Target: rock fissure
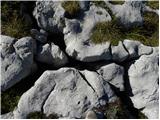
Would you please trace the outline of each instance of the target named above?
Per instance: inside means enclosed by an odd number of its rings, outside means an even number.
[[[44,106],[47,100],[52,92],[53,90],[54,92],[54,89],[56,85],[56,83],[46,97],[42,104],[41,108],[41,112],[44,113]]]
[[[83,74],[79,71],[79,73],[84,80],[88,85],[89,86],[91,87],[94,92],[96,92],[92,85],[91,85]],[[97,94],[97,96],[98,96],[98,95]]]

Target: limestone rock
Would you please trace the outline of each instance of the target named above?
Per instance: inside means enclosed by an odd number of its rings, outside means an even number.
[[[142,113],[143,113],[150,119],[158,119],[159,117],[159,103],[153,103],[155,104],[148,105],[143,109]]]
[[[4,91],[9,88],[11,87],[18,82],[27,76],[31,73],[32,73],[34,68],[35,68],[35,64],[33,60],[34,46],[35,46],[34,41],[31,37],[25,37],[18,40],[15,39],[10,37],[1,35],[1,48],[2,46],[1,53],[1,90]]]
[[[46,43],[47,41],[47,36],[48,34],[43,30],[40,31],[40,32],[36,29],[31,29],[31,34],[33,38],[42,43]]]
[[[48,1],[42,0],[44,1],[36,1],[36,6],[33,12],[33,14],[36,20],[37,20],[38,26],[48,32],[54,33],[58,33],[63,31],[64,23],[64,14],[65,12],[61,5],[61,2],[59,1]]]
[[[102,76],[104,80],[108,82],[117,88],[121,91],[124,91],[124,77],[123,79],[124,73],[124,69],[123,67],[118,65],[114,63],[112,63],[101,67],[98,71],[98,73]]]
[[[13,113],[14,113],[14,118],[18,119],[22,119],[26,118],[29,113],[34,112],[41,111],[45,101],[48,97],[50,93],[54,88],[56,84],[54,80],[53,79],[55,75],[56,74],[52,74],[48,71],[45,71],[42,75],[35,83],[33,87],[32,87],[26,92],[22,95],[19,101],[17,108]]]
[[[110,43],[107,42],[102,44],[95,44],[91,42],[90,37],[91,36],[93,27],[95,26],[97,22],[99,22],[110,21],[111,19],[110,15],[108,13],[105,9],[98,7],[94,5],[91,5],[89,9],[89,10],[84,12],[84,17],[80,19],[67,19],[65,20],[66,26],[63,31],[64,35],[64,39],[66,46],[66,51],[68,55],[78,60],[86,62],[92,62],[102,60],[110,60],[111,58],[110,49],[109,51]],[[97,12],[102,12],[102,14],[97,14]]]
[[[118,46],[111,46],[112,54],[112,60],[116,62],[122,62],[126,60],[128,58],[129,54],[124,47],[124,46],[122,42],[123,41],[119,41],[119,42]]]
[[[13,112],[11,112],[4,114],[0,115],[0,118],[3,119],[14,119],[14,117]]]
[[[129,58],[136,58],[141,56],[142,55],[148,55],[152,53],[153,51],[152,47],[143,45],[142,43],[138,41],[134,41],[125,39],[123,42],[123,43],[125,47],[129,53],[130,57],[129,55]]]
[[[158,86],[159,77],[158,72],[159,74],[159,67],[158,60],[159,62],[159,57],[158,46],[157,48],[153,48],[153,53],[150,55],[142,55],[139,59],[135,61],[135,63],[131,65],[128,71],[129,76],[129,80],[133,95],[133,96],[130,97],[135,107],[139,109],[155,103],[158,103],[159,99],[159,84]],[[148,110],[150,107],[148,107],[146,111],[150,111]],[[152,113],[151,115],[152,117],[156,117],[157,116],[152,116]],[[145,112],[145,109],[144,110]],[[146,114],[147,116],[147,113]],[[152,108],[150,110],[151,110]]]
[[[45,71],[42,75],[36,82],[32,88],[31,88],[26,92],[22,95],[19,101],[17,109],[13,112],[14,114],[14,118],[26,118],[29,113],[37,111],[42,111],[48,116],[51,114],[56,114],[60,117],[65,118],[85,118],[85,112],[93,108],[93,107],[97,107],[98,108],[104,105],[104,106],[109,102],[114,102],[117,98],[116,96],[110,87],[109,84],[104,81],[101,76],[100,76],[95,72],[88,71],[86,70],[81,72],[73,68],[62,68],[56,71]]]
[[[85,119],[97,119],[97,116],[95,112],[93,111],[88,111],[86,115]]]
[[[74,69],[63,68],[57,71],[56,72],[56,79],[54,79],[56,83],[56,85],[54,89],[49,96],[45,103],[44,107],[44,113],[48,115],[54,113],[55,113],[64,117],[65,118],[84,118],[85,116],[85,111],[92,108],[93,107],[101,107],[99,106],[104,105],[108,102],[113,102],[116,98],[116,97],[108,84],[104,84],[103,80],[94,72],[84,71],[81,73],[78,71]],[[89,75],[93,75],[94,76],[89,76]],[[84,75],[81,74],[85,73],[84,74]]]
[[[53,43],[49,44],[47,43],[44,45],[39,45],[37,49],[38,49],[37,51],[36,60],[40,62],[52,65],[56,67],[59,67],[65,65],[68,61],[68,59],[65,53],[61,50],[60,49],[58,46]]]
[[[127,28],[129,28],[133,26],[134,25],[142,25],[143,23],[142,10],[144,6],[143,1],[136,1],[130,0],[126,0],[124,4],[120,5],[114,5],[110,3],[107,1],[105,1],[107,6],[109,7],[115,16],[119,19],[121,24],[122,24]]]

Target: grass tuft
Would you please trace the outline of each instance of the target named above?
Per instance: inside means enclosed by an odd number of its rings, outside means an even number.
[[[159,0],[157,1],[147,1],[147,6],[151,7],[153,9],[159,9]]]
[[[29,35],[30,32],[29,32],[31,28],[31,24],[30,26],[23,18],[24,17],[20,15],[20,8],[21,2],[17,1],[2,1],[1,4],[1,29],[2,27],[1,34],[2,34],[17,38],[19,38]]]
[[[133,26],[132,28],[128,29],[127,29],[123,26],[118,23],[118,19],[114,18],[112,21],[106,22],[101,22],[97,23],[93,29],[93,31],[90,38],[94,43],[99,44],[97,43],[102,43],[108,41],[113,45],[117,45],[119,41],[126,39],[136,40],[139,41],[144,44],[150,46],[158,46],[159,44],[159,28],[158,30],[159,22],[159,18],[157,14],[152,12],[146,12],[143,14],[144,22],[142,26]]]
[[[118,25],[117,27],[114,20],[112,21],[104,22],[100,22],[96,24],[94,28],[91,36],[91,40],[95,43],[102,43],[108,41],[110,41],[112,45],[117,45],[120,39],[121,40],[122,40],[122,36],[119,29],[118,30]]]
[[[62,1],[62,6],[65,10],[68,15],[68,17],[72,18],[78,16],[79,11],[80,13],[80,9],[79,2],[77,1],[64,1],[63,3]]]

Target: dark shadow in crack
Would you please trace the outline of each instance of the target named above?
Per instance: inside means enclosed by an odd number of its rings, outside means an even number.
[[[146,119],[146,117],[142,112],[141,114],[141,109],[139,109],[135,108],[129,96],[128,97],[128,93],[125,91],[120,91],[113,85],[109,83],[112,89],[118,97],[119,97],[126,109],[126,111],[127,109],[129,113],[128,113],[130,117],[129,119]]]

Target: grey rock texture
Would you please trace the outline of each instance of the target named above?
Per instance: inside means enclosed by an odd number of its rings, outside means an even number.
[[[121,24],[124,24],[122,25],[126,26],[126,28],[129,28],[134,25],[142,25],[143,23],[142,10],[144,6],[143,2],[142,4],[143,1],[138,1],[126,0],[124,4],[120,5],[114,5],[110,3],[107,1],[105,1],[107,5],[111,10],[116,17],[120,20]]]
[[[158,60],[159,62],[159,57],[158,46],[157,48],[153,48],[153,53],[150,55],[142,55],[139,59],[135,61],[135,63],[131,65],[128,71],[129,79],[129,80],[131,87],[133,95],[134,96],[130,97],[135,107],[139,109],[145,107],[146,107],[151,104],[158,104],[159,98],[159,84],[158,86],[159,77],[158,72],[159,74],[159,65]],[[147,113],[148,111],[152,112],[153,106],[152,109],[149,109],[149,106],[148,108],[144,108],[144,110],[146,113],[146,115],[148,115]],[[148,117],[152,118],[157,117],[151,114]],[[145,110],[146,109],[148,110]]]
[[[88,10],[89,8],[90,1],[79,1],[79,4],[82,10]]]
[[[54,75],[55,74],[51,74],[49,73],[51,72],[47,71],[43,73],[41,77],[37,80],[32,88],[31,88],[26,92],[22,95],[19,101],[17,108],[13,113],[14,113],[14,118],[20,118],[18,119],[26,118],[29,113],[37,111],[41,111],[42,109],[42,107],[45,101],[50,93],[54,88],[56,84],[54,80],[53,81]]]
[[[47,37],[48,35],[45,31],[41,29],[40,33],[37,29],[31,29],[31,34],[33,38],[42,43],[46,43],[47,41]]]
[[[110,43],[107,42],[102,44],[95,45],[95,44],[91,42],[90,38],[91,34],[91,32],[96,23],[99,22],[110,21],[111,19],[110,15],[108,13],[105,9],[98,7],[94,5],[91,5],[88,11],[84,12],[83,22],[82,20],[75,19],[69,20],[71,19],[66,19],[65,24],[66,22],[66,26],[63,31],[64,35],[64,39],[66,46],[66,50],[67,54],[76,59],[82,61],[87,62],[91,62],[101,60],[109,60],[111,59],[111,55],[109,49]],[[102,12],[102,14],[97,14],[98,11]]]
[[[122,41],[119,41],[119,42],[118,46],[111,46],[112,56],[112,60],[118,62],[122,62],[128,58],[129,56],[128,50],[126,50],[126,48],[124,46]]]
[[[155,104],[150,104],[146,106],[145,107],[145,108],[142,112],[150,119],[158,119],[159,117],[159,103],[153,103]]]
[[[61,5],[61,2],[59,1],[46,1],[42,0],[44,1],[36,1],[36,6],[34,10],[33,14],[37,21],[39,27],[43,29],[48,32],[56,33],[61,32],[63,31],[64,23],[64,14],[65,12]]]
[[[22,96],[19,101],[17,109],[13,112],[14,114],[14,118],[26,118],[27,114],[31,112],[38,111],[42,111],[47,115],[49,115],[55,113],[62,117],[67,118],[84,118],[86,113],[85,112],[93,107],[99,107],[102,105],[104,105],[109,102],[114,102],[117,98],[116,96],[110,87],[109,84],[104,81],[99,75],[94,72],[91,72],[86,70],[81,72],[73,68],[62,68],[56,71],[45,71],[41,77],[37,80],[34,86],[25,93]]]
[[[123,67],[118,65],[114,63],[112,63],[101,67],[98,71],[98,72],[103,78],[106,82],[108,82],[117,88],[121,91],[124,91],[124,77],[123,79],[124,73],[124,69]]]
[[[125,39],[123,42],[123,43],[129,54],[129,58],[136,58],[141,56],[142,55],[148,55],[152,53],[153,52],[153,48],[149,46],[144,45],[140,42],[138,41],[134,41]]]
[[[1,119],[14,119],[14,117],[13,112],[11,112],[1,115],[0,116]]]
[[[34,49],[35,47],[34,40],[30,37],[25,37],[17,40],[13,38],[6,36],[1,35],[1,90],[4,91],[9,88],[11,87],[18,82],[27,76],[31,73],[33,73],[33,70],[35,70],[35,65],[36,65],[33,60]]]
[[[52,65],[56,67],[60,67],[64,65],[68,62],[68,59],[65,53],[61,50],[60,49],[58,46],[53,43],[49,44],[47,43],[43,45],[40,45],[38,46],[37,51],[36,57],[35,57],[37,61],[48,64]]]

